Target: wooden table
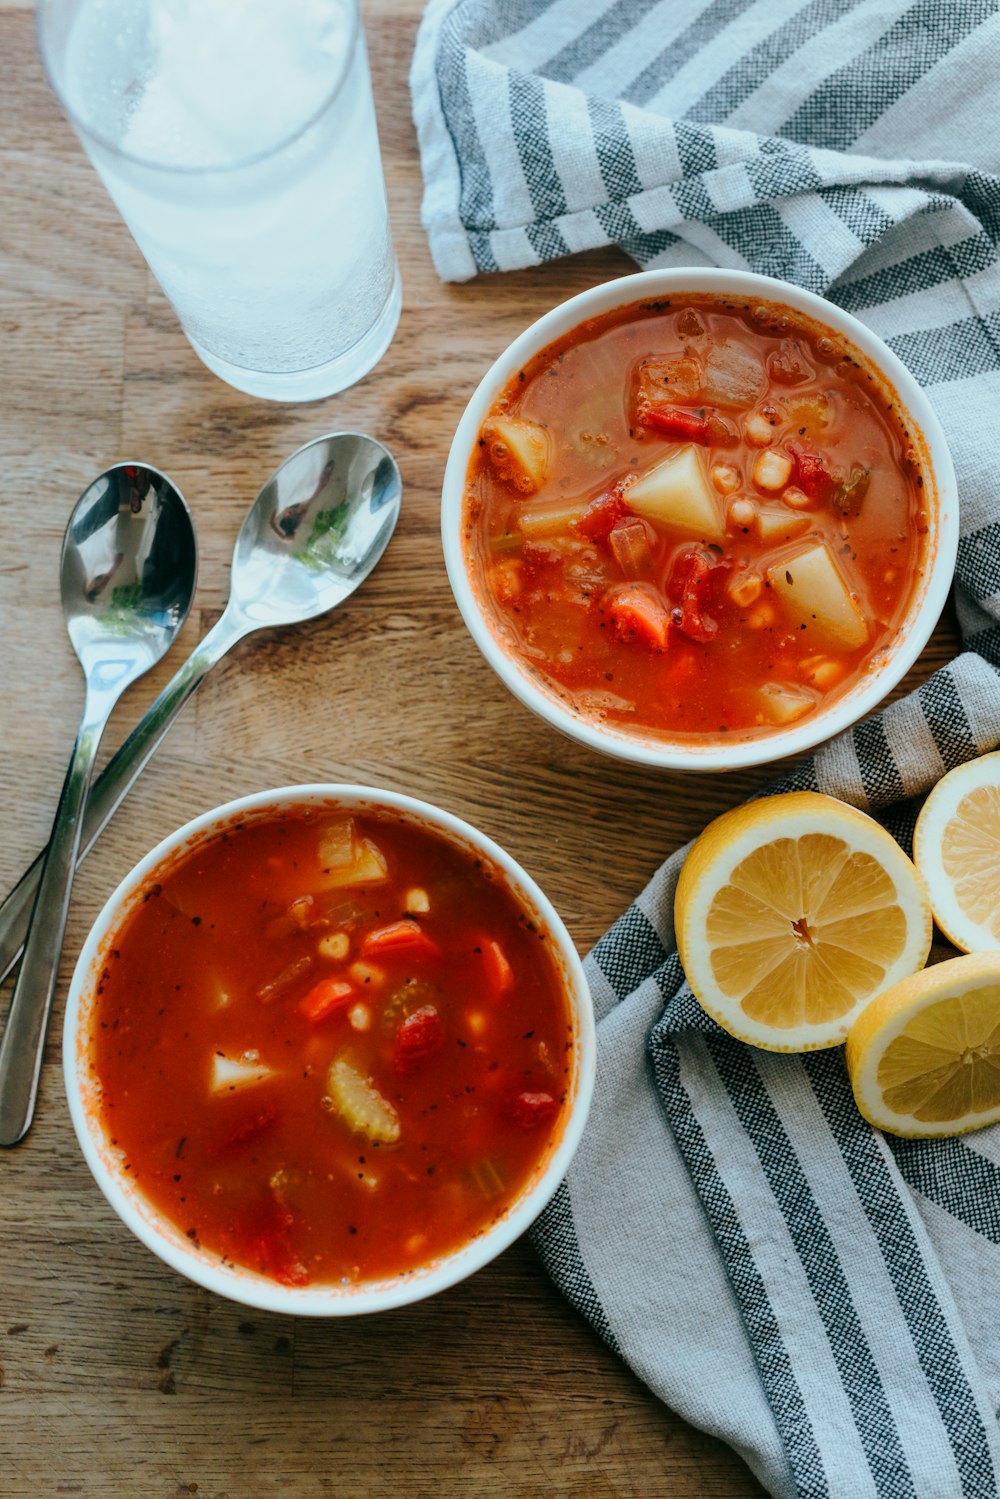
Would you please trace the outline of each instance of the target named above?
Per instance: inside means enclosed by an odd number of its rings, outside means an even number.
[[[141,457],[165,469],[184,490],[196,518],[202,561],[195,606],[175,652],[125,698],[105,740],[113,748],[222,609],[234,534],[262,480],[299,444],[331,428],[365,429],[394,449],[405,479],[404,513],[378,574],[334,617],[245,641],[201,688],[77,880],[36,1125],[24,1145],[0,1157],[0,1493],[7,1499],[286,1496],[452,1496],[745,1498],[762,1493],[736,1456],[662,1407],[559,1297],[525,1241],[462,1286],[421,1306],[343,1325],[251,1313],[186,1283],[131,1238],[98,1193],[72,1135],[59,1074],[59,1026],[66,982],[86,931],[108,893],[139,856],[180,822],[239,793],[298,780],[349,780],[414,792],[472,821],[503,844],[541,881],[584,952],[642,886],[665,854],[765,779],[765,771],[715,779],[640,772],[571,745],[519,707],[481,659],[455,610],[437,534],[440,481],[451,435],[469,391],[510,338],[551,303],[632,266],[612,250],[456,287],[438,282],[419,221],[421,182],[406,80],[420,0],[372,0],[368,25],[394,226],[406,289],[397,339],[377,370],[353,389],[328,401],[291,409],[248,399],[215,380],[197,360],[45,87],[35,53],[31,8],[22,0],[0,0],[0,458],[0,618],[3,624],[0,888],[7,889],[46,837],[82,702],[82,680],[63,628],[57,586],[59,547],[68,511],[87,480],[111,461]],[[954,631],[941,626],[923,668],[951,654]]]

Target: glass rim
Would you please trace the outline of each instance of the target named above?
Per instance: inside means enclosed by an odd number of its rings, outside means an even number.
[[[343,85],[354,58],[360,31],[359,0],[345,0],[350,19],[350,33],[340,68],[329,90],[315,110],[289,133],[261,150],[227,163],[205,166],[165,162],[126,150],[112,138],[95,128],[70,107],[63,90],[58,86],[45,33],[46,18],[51,16],[55,0],[37,0],[35,11],[36,35],[41,63],[46,80],[68,121],[84,139],[90,139],[121,160],[147,170],[191,178],[221,176],[246,169],[272,158],[307,134],[333,104]]]

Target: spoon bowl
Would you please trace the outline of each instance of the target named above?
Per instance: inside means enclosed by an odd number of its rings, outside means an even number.
[[[181,628],[193,597],[197,571],[196,546],[191,518],[182,496],[164,475],[144,464],[117,464],[98,477],[77,501],[64,534],[60,570],[61,595],[67,630],[87,680],[84,710],[57,808],[47,851],[39,861],[36,898],[30,915],[23,960],[0,1045],[0,1146],[14,1145],[28,1132],[34,1112],[46,1029],[55,987],[91,777],[103,729],[121,693],[161,658]]]
[[[223,615],[168,684],[96,780],[86,804],[80,858],[84,857],[161,741],[180,709],[207,673],[236,642],[257,629],[299,623],[328,612],[349,597],[375,567],[390,540],[400,512],[403,486],[394,459],[380,443],[362,434],[336,433],[317,439],[294,452],[265,483],[245,518],[234,548],[229,599]],[[9,972],[21,952],[44,856],[40,854],[0,905],[0,980]]]
[[[160,660],[182,626],[192,600],[197,572],[196,542],[189,512],[179,492],[163,474],[147,465],[119,464],[99,476],[79,499],[64,533],[60,570],[61,600],[69,637],[86,676],[98,673],[103,684],[113,686],[118,672],[132,680]]]
[[[317,439],[296,451],[264,484],[244,522],[234,548],[230,600],[254,628],[294,623],[321,615],[342,602],[372,570],[386,548],[398,517],[402,489],[398,467],[388,451],[363,434],[342,433]]]

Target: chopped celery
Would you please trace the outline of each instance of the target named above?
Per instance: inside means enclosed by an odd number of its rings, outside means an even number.
[[[489,1198],[495,1196],[504,1190],[505,1184],[505,1179],[494,1159],[488,1158],[470,1167],[468,1174],[471,1181],[483,1197]]]
[[[263,985],[257,990],[256,996],[258,1000],[268,1003],[289,990],[313,968],[313,958],[308,955],[303,955],[286,966],[274,979]]]
[[[361,1134],[373,1144],[386,1145],[398,1143],[401,1132],[400,1119],[393,1105],[379,1093],[372,1083],[344,1058],[340,1056],[330,1067],[328,1078],[328,1090],[334,1109],[353,1132]]]
[[[332,869],[350,866],[355,860],[355,829],[353,819],[347,817],[327,824],[322,831],[319,843],[319,855],[321,864],[326,868]]]

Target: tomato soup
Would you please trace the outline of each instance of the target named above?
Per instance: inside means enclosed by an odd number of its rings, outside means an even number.
[[[124,1172],[153,1206],[203,1250],[289,1285],[362,1283],[425,1266],[487,1230],[517,1196],[560,1137],[573,1080],[574,1030],[561,969],[547,933],[528,917],[496,869],[432,831],[387,809],[342,812],[311,809],[247,818],[194,849],[147,888],[105,946],[90,1023],[88,1066],[97,1083],[95,1107]]]
[[[805,719],[848,691],[892,649],[928,560],[929,518],[917,445],[882,378],[843,341],[798,315],[774,305],[695,296],[631,305],[593,318],[539,352],[504,388],[483,423],[467,476],[462,539],[472,584],[496,637],[538,683],[583,718],[665,739],[753,738]]]

